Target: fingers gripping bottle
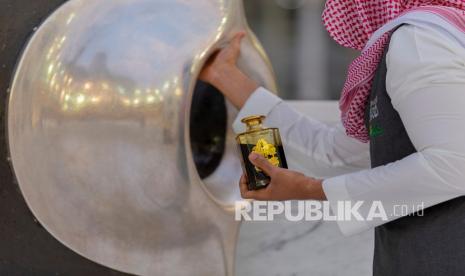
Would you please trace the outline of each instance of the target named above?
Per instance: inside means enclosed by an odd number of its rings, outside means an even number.
[[[251,163],[248,157],[253,152],[261,155],[271,163],[274,166],[288,169],[287,168],[287,162],[285,156],[281,138],[278,128],[264,128],[262,123],[266,116],[259,116],[255,115],[242,119],[242,123],[246,124],[246,132],[240,134],[236,137],[242,157],[242,165],[244,172],[247,176],[249,190],[256,190],[266,188],[270,182],[270,177],[257,167]]]

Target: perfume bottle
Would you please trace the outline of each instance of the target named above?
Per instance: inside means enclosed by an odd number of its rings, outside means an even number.
[[[249,190],[256,190],[266,188],[270,182],[270,177],[261,170],[253,165],[248,158],[252,152],[259,154],[266,158],[273,166],[279,167],[287,169],[287,164],[281,139],[278,128],[264,128],[262,123],[266,116],[250,116],[242,119],[242,123],[246,124],[246,132],[240,134],[236,137],[242,157],[242,165],[244,172],[247,176]]]

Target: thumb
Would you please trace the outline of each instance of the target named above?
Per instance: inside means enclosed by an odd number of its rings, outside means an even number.
[[[253,153],[249,155],[249,159],[252,164],[259,168],[263,171],[269,176],[271,177],[273,174],[276,168],[266,159],[261,155],[256,153]]]
[[[245,33],[243,32],[239,32],[241,33],[236,34],[232,40],[230,44],[231,49],[233,53],[234,57],[238,57],[240,52],[241,48],[242,39],[245,37]]]

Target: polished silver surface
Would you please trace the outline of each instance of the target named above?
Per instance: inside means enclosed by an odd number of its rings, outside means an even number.
[[[226,151],[221,163],[215,172],[205,180],[200,179],[193,161],[189,135],[189,118],[193,89],[202,66],[212,52],[223,45],[238,30],[247,29],[248,34],[242,48],[241,67],[270,89],[275,89],[273,74],[263,50],[247,26],[241,0],[71,0],[50,16],[37,31],[26,48],[17,69],[11,91],[8,114],[9,145],[14,170],[21,190],[30,208],[46,229],[64,244],[87,258],[115,269],[140,275],[215,275],[232,275],[238,223],[234,221],[232,204],[239,196],[237,186],[240,170],[232,132],[228,127]],[[229,124],[237,112],[229,107]]]

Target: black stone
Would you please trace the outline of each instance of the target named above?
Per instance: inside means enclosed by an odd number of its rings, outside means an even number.
[[[224,96],[214,87],[199,80],[194,90],[190,118],[190,136],[191,146],[195,164],[199,175],[202,179],[207,177],[213,173],[219,165],[223,156],[225,148],[227,128],[227,111]]]

